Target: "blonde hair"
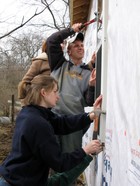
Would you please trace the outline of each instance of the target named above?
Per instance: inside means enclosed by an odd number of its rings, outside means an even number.
[[[56,84],[58,88],[58,83],[53,77],[44,75],[37,75],[37,77],[36,75],[30,83],[29,83],[22,81],[19,83],[18,88],[18,98],[22,100],[22,103],[25,107],[25,105],[29,105],[33,104],[34,105],[38,105],[40,103],[41,99],[40,92],[43,87],[46,91],[50,92],[48,91],[51,91],[54,87]]]

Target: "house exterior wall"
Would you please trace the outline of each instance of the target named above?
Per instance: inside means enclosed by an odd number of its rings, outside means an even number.
[[[107,68],[106,71],[107,73],[106,82],[102,81],[102,93],[106,103],[103,102],[106,112],[105,120],[101,115],[101,126],[105,124],[105,147],[104,152],[95,159],[88,168],[87,173],[88,186],[94,186],[92,185],[101,186],[99,185],[108,186],[140,186],[140,107],[139,109],[140,101],[140,26],[140,0],[110,0],[112,1],[104,0],[104,2],[108,3],[107,12],[107,24],[103,26],[102,34],[103,54],[102,52],[103,58],[102,62],[103,68]],[[88,28],[85,37],[85,45],[89,47],[86,43],[88,39],[88,33],[90,28]],[[89,19],[92,17],[95,0],[92,5],[91,12],[89,15]],[[94,40],[93,37],[90,42],[91,48],[97,48],[93,46]],[[88,49],[87,60],[90,56],[92,49]],[[90,136],[90,131],[86,136]],[[105,31],[107,35],[103,35]],[[104,85],[106,83],[106,91]]]

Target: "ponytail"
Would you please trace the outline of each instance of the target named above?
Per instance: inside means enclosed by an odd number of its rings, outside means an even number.
[[[30,85],[32,84],[22,81],[21,81],[18,86],[18,98],[20,99],[24,99],[26,97],[27,93],[30,88]]]

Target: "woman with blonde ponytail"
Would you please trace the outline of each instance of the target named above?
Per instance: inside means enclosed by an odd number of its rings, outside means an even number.
[[[93,140],[83,148],[81,147],[74,151],[70,153],[62,153],[61,149],[56,139],[56,134],[61,134],[65,135],[73,132],[78,131],[86,127],[90,126],[91,121],[95,118],[95,114],[93,112],[88,114],[86,113],[75,115],[64,116],[59,116],[51,111],[51,108],[55,107],[56,104],[59,99],[58,88],[58,84],[56,80],[52,77],[44,75],[38,75],[32,79],[32,80],[29,84],[25,84],[25,82],[21,82],[19,88],[19,93],[24,102],[24,105],[17,117],[16,122],[13,138],[11,151],[7,157],[0,166],[0,186],[17,186],[21,185],[26,186],[51,186],[48,182],[49,169],[51,168],[56,171],[59,172],[69,171],[70,170],[81,163],[88,154],[91,159],[93,158],[89,154],[97,154],[102,151],[102,145],[99,140]],[[102,97],[100,96],[95,103],[95,107],[100,107]],[[75,123],[75,125],[71,124]]]

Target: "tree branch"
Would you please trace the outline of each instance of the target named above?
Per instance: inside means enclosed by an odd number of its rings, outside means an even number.
[[[52,11],[49,4],[48,5],[47,0],[41,0],[42,3],[47,6],[48,9],[52,17],[54,24],[55,28],[59,30],[60,30],[60,27],[56,24],[56,20]],[[52,1],[51,5],[54,1],[55,1],[56,0]]]
[[[43,11],[44,12],[47,7],[46,6],[43,10],[37,13],[37,8],[33,16],[31,16],[28,20],[24,22],[24,15],[23,17],[20,25],[7,33],[0,37],[0,39],[1,39],[9,35],[17,30],[25,25],[36,16],[40,15]]]

